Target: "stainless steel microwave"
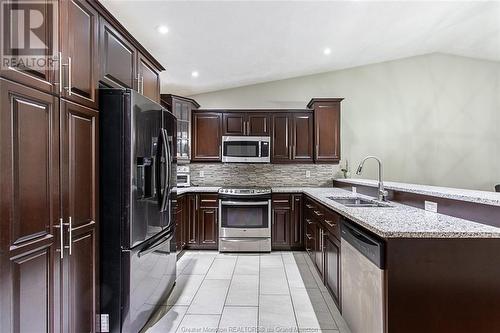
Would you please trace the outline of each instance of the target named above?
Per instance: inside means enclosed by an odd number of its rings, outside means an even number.
[[[266,136],[223,136],[222,141],[222,162],[245,163],[270,163],[270,137]]]

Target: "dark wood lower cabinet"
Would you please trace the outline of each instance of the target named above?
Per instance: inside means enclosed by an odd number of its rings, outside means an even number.
[[[189,194],[185,197],[187,202],[185,208],[186,217],[184,223],[183,223],[187,230],[187,240],[185,244],[185,248],[190,249],[218,249],[218,230],[219,226],[218,215],[218,194]]]
[[[290,247],[290,231],[291,221],[290,214],[291,216],[290,208],[273,208],[272,223],[271,235],[272,235],[272,250],[287,249]]]
[[[273,250],[280,250],[303,249],[304,229],[302,218],[302,195],[298,194],[274,194],[272,197],[272,217],[271,240]]]
[[[326,233],[324,239],[324,283],[330,292],[340,309],[340,253],[340,241],[336,237],[329,233]]]

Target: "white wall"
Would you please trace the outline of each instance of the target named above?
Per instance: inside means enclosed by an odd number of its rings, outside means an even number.
[[[248,86],[192,96],[205,108],[303,108],[312,97],[344,97],[342,104],[342,160],[348,159],[352,171],[364,156],[371,154],[381,157],[384,163],[386,180],[486,190],[492,190],[494,184],[500,183],[500,63],[441,54],[432,54],[349,69]],[[364,169],[363,178],[376,178],[376,168],[372,161]]]

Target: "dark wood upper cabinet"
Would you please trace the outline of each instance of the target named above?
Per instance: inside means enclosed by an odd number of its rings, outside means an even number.
[[[256,136],[270,136],[270,131],[269,116],[267,113],[259,112],[253,113],[247,113],[247,135]]]
[[[313,162],[313,135],[314,131],[313,118],[313,113],[295,113],[290,116],[293,118],[291,130],[292,152],[291,159],[298,162]]]
[[[222,127],[222,114],[215,112],[206,112],[194,112],[192,118],[193,137],[192,148],[192,161],[221,161],[222,155],[221,147]]]
[[[45,15],[40,27],[37,30],[37,37],[46,47],[43,57],[54,60],[53,66],[43,66],[39,68],[32,66],[24,66],[20,61],[15,65],[13,64],[4,70],[0,70],[1,77],[7,78],[22,84],[50,93],[59,94],[59,63],[58,56],[59,52],[58,33],[59,25],[57,19],[58,8],[60,1],[48,0],[36,1],[36,6],[41,6],[40,10],[44,11]],[[20,52],[17,48],[18,43],[10,38],[11,34],[16,34],[9,29],[20,27],[29,32],[29,19],[22,22],[16,21],[22,16],[18,15],[7,15],[10,9],[14,9],[17,4],[13,1],[1,1],[3,17],[2,18],[3,38],[2,60],[6,60],[9,56],[18,57]],[[28,41],[23,42],[24,46]]]
[[[287,113],[276,113],[272,115],[272,130],[271,155],[271,159],[273,163],[281,163],[290,161],[291,154],[290,147],[291,147],[290,140],[290,118]]]
[[[97,164],[98,128],[98,112],[94,110],[69,101],[61,100],[61,125],[62,161],[61,168],[63,221],[68,224],[66,229],[67,237],[67,251],[64,257],[68,268],[65,272],[64,279],[66,286],[63,293],[63,304],[67,304],[69,313],[64,319],[67,323],[62,327],[69,327],[69,332],[82,331],[91,332],[96,328],[95,317],[97,310],[98,291],[95,282],[98,277],[97,257],[98,253],[98,233],[97,198],[98,174]]]
[[[160,72],[142,53],[138,52],[137,55],[138,84],[138,91],[145,96],[153,100],[153,101],[160,102]]]
[[[54,330],[55,321],[60,303],[56,297],[56,289],[60,282],[56,266],[59,262],[59,232],[55,227],[59,225],[60,208],[59,161],[59,105],[56,97],[0,78],[0,170],[0,181],[2,185],[0,225],[0,271],[0,294],[2,295],[0,305],[0,332],[49,332]]]
[[[314,119],[315,147],[314,158],[315,162],[339,162],[340,158],[340,149],[341,145],[340,140],[340,128],[341,130],[340,115],[342,98],[314,98],[309,102],[308,107],[314,109]]]
[[[223,112],[223,131],[224,135],[247,136],[268,136],[270,131],[269,120],[268,112],[256,112],[252,113],[248,112]]]
[[[241,136],[246,135],[246,113],[227,112],[229,113],[223,113],[223,135],[232,135]]]
[[[99,61],[98,52],[99,42],[98,44],[99,19],[97,11],[86,1],[82,0],[68,0],[66,1],[60,1],[60,20],[62,28],[61,31],[61,49],[63,65],[62,71],[64,75],[61,76],[64,83],[60,94],[67,99],[92,108],[98,108],[98,75]]]
[[[277,112],[272,115],[272,157],[272,163],[310,162],[313,161],[313,115],[311,112],[299,112],[283,113]]]
[[[100,45],[99,49],[100,65],[100,80],[109,87],[119,87],[137,89],[136,64],[137,52],[135,47],[107,21],[101,17],[100,20]]]

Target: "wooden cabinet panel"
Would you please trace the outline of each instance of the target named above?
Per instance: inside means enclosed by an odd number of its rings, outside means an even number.
[[[0,292],[2,296],[0,300],[0,331],[5,332],[38,331],[42,330],[51,331],[57,307],[54,302],[54,286],[58,284],[54,275],[54,264],[58,237],[58,233],[54,226],[59,224],[59,106],[55,97],[21,85],[0,79],[0,170],[0,181],[2,190],[0,223]]]
[[[97,232],[98,228],[97,211],[97,176],[98,112],[89,108],[61,99],[61,131],[62,153],[61,177],[62,183],[62,206],[64,222],[69,224],[66,229],[68,248],[64,255],[68,266],[67,274],[64,279],[63,303],[69,307],[69,315],[64,319],[68,321],[63,325],[71,331],[94,331],[97,301],[98,295],[96,285],[98,275],[97,260]]]
[[[221,147],[221,137],[222,117],[222,113],[204,112],[193,113],[193,138],[192,161],[220,161],[222,156]]]
[[[292,128],[291,127],[292,132],[291,136],[293,144],[292,155],[292,160],[299,162],[313,162],[313,135],[314,131],[313,124],[313,113],[295,113],[291,115],[293,117]]]
[[[315,148],[314,159],[317,162],[338,162],[340,159],[340,131],[341,127],[340,120],[340,106],[341,98],[326,98],[322,99],[313,99],[309,102],[308,107],[312,107],[314,111]]]
[[[198,239],[197,214],[197,210],[198,206],[197,201],[198,199],[196,195],[189,195],[187,198],[188,219],[187,220],[187,244],[192,245],[198,245]]]
[[[272,152],[271,157],[273,163],[288,162],[290,159],[290,119],[287,114],[281,114],[277,113],[272,116],[272,128],[273,133],[271,147]]]
[[[327,232],[324,239],[324,248],[325,276],[324,280],[325,284],[329,290],[332,295],[338,306],[340,306],[340,243],[338,239]]]
[[[65,63],[64,88],[61,93],[65,98],[89,107],[98,108],[98,72],[99,64],[98,49],[99,45],[98,41],[99,19],[97,11],[86,1],[80,0],[69,0],[60,2],[61,10],[60,22],[62,27],[61,32],[61,49],[63,62]]]
[[[223,135],[239,135],[241,136],[246,135],[246,113],[239,113],[231,112],[229,113],[223,113]]]
[[[71,254],[68,250],[67,260],[69,265],[66,287],[68,304],[69,310],[68,322],[70,332],[95,332],[95,320],[97,312],[97,296],[98,294],[96,286],[97,271],[96,262],[96,234],[95,225],[90,225],[73,232],[71,243]]]
[[[302,198],[301,194],[291,195],[292,201],[292,206],[291,229],[291,235],[290,237],[291,247],[295,249],[301,249],[303,246],[304,233],[303,228],[304,230],[304,225],[302,222]]]
[[[139,80],[139,84],[138,89],[140,93],[156,102],[160,102],[160,83],[159,70],[145,57],[140,53],[138,53],[137,63],[137,67]]]
[[[316,236],[316,242],[314,254],[315,258],[315,263],[321,277],[323,280],[324,274],[324,229],[322,225],[318,223],[315,224],[316,230],[315,232]]]
[[[218,208],[200,208],[198,213],[199,223],[199,245],[205,248],[217,249],[218,241]]]
[[[136,50],[133,45],[126,40],[114,27],[101,17],[100,24],[100,45],[99,49],[100,65],[100,80],[106,85],[110,87],[121,87],[134,89],[137,87],[136,72]]]
[[[185,244],[185,232],[186,224],[184,223],[185,219],[185,196],[180,196],[182,197],[177,197],[176,210],[175,216],[176,222],[175,238],[176,240],[176,251],[180,251],[184,248]]]
[[[290,247],[290,226],[291,218],[290,209],[286,208],[273,208],[272,231],[271,229],[272,237],[271,241],[272,243],[272,249],[275,250],[282,249],[286,249]]]
[[[30,65],[26,66],[26,57],[32,57],[33,51],[25,48],[30,47],[31,40],[23,40],[17,41],[8,37],[11,36],[16,36],[18,32],[9,30],[20,28],[26,32],[30,31],[29,22],[23,15],[3,15],[2,20],[3,41],[2,60],[6,59],[11,56],[15,58],[21,57],[18,61],[7,69],[0,71],[1,76],[31,87],[50,93],[59,94],[59,65],[58,54],[59,50],[58,39],[58,26],[57,17],[59,1],[50,0],[36,1],[37,9],[44,12],[44,17],[39,28],[36,29],[36,36],[43,45],[45,50],[35,55],[54,60],[52,65],[38,67]],[[14,1],[2,1],[2,14],[8,14],[10,9],[18,8],[22,10],[27,8],[22,2],[18,4]]]
[[[256,136],[270,136],[270,131],[269,116],[265,113],[247,113],[247,135]]]

